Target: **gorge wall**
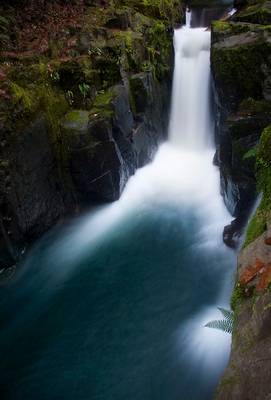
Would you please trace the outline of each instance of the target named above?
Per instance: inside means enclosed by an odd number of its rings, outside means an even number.
[[[257,194],[261,194],[260,204],[250,221],[245,236],[245,241],[238,255],[238,266],[236,283],[232,298],[232,306],[235,317],[231,358],[227,369],[218,389],[217,399],[234,399],[259,400],[270,399],[271,363],[271,295],[270,289],[271,277],[271,233],[270,229],[271,185],[271,31],[271,1],[236,1],[238,11],[230,19],[214,22],[212,26],[212,40],[211,61],[214,83],[216,110],[216,127],[217,153],[215,159],[220,168],[221,174],[222,192],[227,206],[235,218],[231,226],[225,228],[224,235],[225,242],[234,246],[255,201]]]
[[[0,269],[13,264],[19,257],[25,247],[62,218],[92,204],[103,201],[112,201],[118,199],[128,179],[136,169],[149,161],[166,133],[173,63],[172,38],[172,27],[183,16],[180,1],[172,0],[166,2],[113,0],[109,1],[78,1],[68,2],[43,2],[44,8],[40,14],[39,2],[26,1],[23,8],[3,4],[1,11],[4,19],[0,28],[5,34],[0,37],[1,50],[0,57],[0,253]]]

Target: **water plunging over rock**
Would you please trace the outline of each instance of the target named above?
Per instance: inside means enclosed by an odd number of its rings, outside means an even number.
[[[209,42],[210,34],[203,29],[193,30],[187,26],[175,32],[176,53],[169,141],[160,146],[153,162],[138,170],[129,180],[119,200],[88,215],[57,232],[50,232],[28,255],[17,281],[6,290],[6,296],[0,299],[0,308],[3,312],[0,334],[0,384],[3,400],[19,400],[23,398],[81,400],[88,398],[95,400],[121,399],[130,400],[176,400],[183,397],[195,400],[212,399],[217,382],[227,362],[231,338],[221,332],[204,328],[205,323],[217,316],[217,306],[228,306],[232,282],[233,253],[222,243],[221,231],[230,218],[219,192],[219,173],[213,165],[212,126],[209,105]],[[190,69],[195,73],[194,86]],[[179,119],[180,113],[186,120]]]

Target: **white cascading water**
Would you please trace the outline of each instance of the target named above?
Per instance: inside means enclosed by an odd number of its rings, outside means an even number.
[[[225,207],[220,194],[219,172],[213,165],[214,148],[213,143],[213,123],[210,112],[210,32],[203,28],[190,29],[191,14],[187,12],[186,18],[187,22],[184,27],[175,31],[174,39],[175,53],[175,62],[170,122],[169,127],[169,140],[160,147],[152,163],[138,170],[135,175],[130,178],[119,201],[105,207],[82,221],[79,228],[72,232],[70,238],[72,246],[67,245],[67,236],[62,242],[67,247],[64,256],[71,264],[76,256],[81,257],[83,251],[91,245],[95,246],[110,231],[114,231],[116,224],[122,224],[124,219],[144,208],[153,207],[163,204],[174,205],[182,210],[186,208],[193,208],[202,222],[198,240],[202,246],[222,244],[222,234],[223,226],[229,222],[230,216]],[[61,246],[56,243],[56,251],[62,256]]]
[[[189,148],[194,150],[206,148],[210,141],[212,129],[210,114],[210,101],[209,97],[210,89],[210,59],[209,55],[210,43],[210,32],[204,28],[190,29],[190,13],[188,13],[187,24],[183,29],[176,30],[174,39],[175,47],[175,69],[173,85],[173,89],[172,112],[169,130],[170,141],[178,146]]]
[[[83,257],[84,252],[92,248],[94,252],[101,241],[110,239],[110,235],[129,218],[137,213],[165,205],[177,207],[182,211],[193,209],[196,216],[201,222],[197,239],[198,246],[223,246],[222,239],[223,227],[230,222],[230,216],[224,205],[220,192],[219,172],[213,164],[214,149],[213,140],[213,124],[210,112],[210,32],[203,28],[190,28],[191,14],[186,12],[186,25],[180,29],[175,30],[174,40],[175,54],[175,62],[170,122],[169,127],[169,140],[161,145],[152,163],[138,170],[135,175],[130,178],[119,201],[104,207],[87,217],[83,217],[76,226],[71,229],[71,233],[55,244],[52,252],[54,259],[62,259],[66,269],[57,271],[64,278],[69,272],[69,264],[72,271],[74,259]],[[54,269],[54,280],[56,272]]]
[[[50,287],[58,287],[74,270],[75,260],[84,257],[84,253],[97,250],[101,242],[109,241],[122,227],[125,222],[156,209],[167,210],[173,207],[179,218],[183,220],[184,212],[192,210],[198,222],[198,230],[192,244],[196,251],[213,250],[220,249],[220,257],[231,258],[233,253],[223,245],[222,234],[223,226],[230,222],[230,217],[224,205],[220,192],[219,173],[212,163],[214,148],[212,143],[213,127],[210,111],[210,32],[202,28],[190,29],[190,14],[188,13],[186,26],[175,31],[175,65],[169,134],[169,140],[160,147],[152,163],[138,170],[134,176],[130,178],[120,200],[87,217],[86,216],[62,239],[52,245],[50,253],[52,260],[52,270],[47,272],[45,279],[50,283]],[[228,300],[231,287],[231,277],[225,285],[224,291],[213,307],[209,306],[199,315],[192,315],[190,321],[176,333],[176,344],[181,343],[180,354],[187,350],[203,365],[216,367],[218,363],[225,365],[230,344],[230,336],[214,330],[204,328],[205,323],[218,316],[217,305],[228,307]],[[56,260],[63,268],[55,268]],[[187,335],[187,345],[185,349],[183,345]],[[217,268],[221,268],[218,259]]]
[[[225,207],[220,193],[219,172],[213,165],[214,148],[212,139],[213,135],[213,124],[210,112],[210,32],[203,28],[190,29],[190,13],[187,13],[187,25],[175,31],[174,39],[175,51],[175,63],[169,134],[169,140],[160,147],[152,163],[140,169],[130,179],[119,201],[105,207],[89,217],[83,219],[70,235],[65,236],[62,243],[56,243],[51,258],[61,260],[65,269],[54,269],[51,278],[55,281],[57,271],[59,280],[66,279],[69,272],[73,270],[74,261],[81,258],[91,247],[95,252],[102,241],[109,241],[127,220],[155,208],[172,207],[180,210],[180,218],[183,218],[183,211],[192,209],[200,223],[197,236],[194,240],[198,250],[223,248],[222,235],[223,227],[230,222],[230,216]],[[216,306],[207,307],[203,313],[192,317],[180,334],[176,341],[183,343],[185,333],[189,338],[188,350],[204,363],[215,366],[226,363],[230,344],[230,337],[218,331],[204,328],[205,323],[220,316]],[[229,283],[225,285],[225,291],[217,301],[217,305],[228,307],[228,299],[232,283],[229,278]],[[228,258],[233,256],[230,250],[225,248],[222,256]]]

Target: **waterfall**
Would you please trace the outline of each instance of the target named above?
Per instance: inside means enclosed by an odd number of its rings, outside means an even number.
[[[214,152],[213,143],[213,125],[210,110],[210,32],[203,28],[190,28],[191,12],[186,12],[186,25],[180,29],[176,29],[174,35],[175,61],[169,130],[169,140],[160,146],[154,159],[150,164],[137,170],[136,174],[129,179],[120,199],[116,202],[103,207],[97,211],[76,221],[67,234],[52,245],[51,254],[52,260],[59,260],[66,266],[54,271],[53,279],[63,279],[73,271],[75,261],[80,258],[91,248],[94,252],[103,240],[110,240],[111,235],[132,215],[140,213],[140,210],[151,210],[155,207],[175,207],[181,214],[187,210],[193,210],[200,223],[197,240],[199,245],[216,247],[222,245],[222,227],[230,222],[230,216],[223,203],[220,193],[219,171],[212,164]]]
[[[145,400],[186,398],[196,400],[211,399],[219,378],[226,365],[230,348],[230,335],[203,327],[207,322],[220,317],[217,306],[227,307],[232,287],[233,267],[233,254],[222,242],[222,227],[230,222],[230,218],[220,194],[219,170],[212,163],[214,152],[212,143],[213,125],[210,110],[210,33],[203,28],[190,29],[191,14],[187,12],[187,25],[174,31],[175,63],[169,132],[169,140],[160,146],[154,159],[150,164],[140,169],[130,178],[120,199],[80,218],[57,231],[51,232],[28,252],[17,283],[0,301],[0,306],[5,315],[0,331],[0,387],[9,395],[3,399],[17,400],[24,398],[109,399]]]
[[[210,32],[203,28],[190,29],[190,13],[188,13],[187,24],[181,29],[176,30],[174,38],[175,56],[175,66],[173,82],[172,107],[169,131],[169,135],[170,141],[178,146],[201,150],[209,146],[212,133],[212,126],[210,114]]]

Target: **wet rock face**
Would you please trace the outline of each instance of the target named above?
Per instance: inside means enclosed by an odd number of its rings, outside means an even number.
[[[270,227],[266,232],[240,252],[238,259],[238,283],[242,290],[241,294],[235,307],[235,321],[232,346],[232,351],[229,365],[220,383],[216,398],[220,400],[235,399],[261,400],[270,398],[271,360],[271,294],[268,288],[271,281],[271,263],[269,239],[270,239]]]
[[[270,306],[271,296],[269,292],[257,299],[253,305],[251,300],[238,312],[235,325],[235,338],[232,345],[232,354],[229,366],[226,373],[222,379],[218,390],[217,399],[222,400],[234,399],[261,400],[270,400],[271,362],[271,342],[270,331],[271,317]]]
[[[21,248],[38,237],[47,229],[66,215],[100,202],[114,201],[119,198],[127,181],[137,168],[144,165],[152,159],[158,145],[166,136],[171,80],[173,64],[172,26],[183,17],[180,0],[170,0],[162,5],[139,1],[118,0],[104,1],[85,1],[86,7],[76,11],[81,15],[75,29],[61,29],[61,39],[56,43],[53,37],[41,59],[40,53],[29,42],[31,56],[16,42],[17,55],[13,51],[0,59],[0,268],[16,260]]]
[[[223,235],[225,243],[232,247],[238,246],[238,237],[244,230],[249,211],[254,202],[258,190],[261,194],[260,203],[245,232],[245,241],[242,248],[239,252],[236,284],[232,296],[232,306],[235,318],[230,361],[218,388],[216,399],[222,400],[234,399],[239,400],[270,400],[271,360],[271,298],[270,289],[271,283],[270,232],[270,209],[271,177],[270,173],[271,135],[270,70],[271,64],[270,53],[269,2],[237,0],[238,12],[228,21],[218,21],[212,25],[212,46],[211,59],[214,82],[214,89],[217,114],[216,123],[217,154],[216,158],[220,167],[222,191],[227,207],[236,218],[229,226],[225,227]]]
[[[116,142],[113,138],[113,122],[111,118],[107,117],[103,118],[90,115],[88,111],[80,110],[75,110],[67,114],[62,124],[62,128],[68,137],[69,147],[69,169],[75,189],[81,201],[86,203],[92,200],[113,201],[118,199],[130,175],[128,166],[126,163],[126,155],[124,151],[121,152]],[[136,164],[136,160],[134,157],[134,164],[128,165],[132,168],[131,173],[135,172]],[[132,148],[128,150],[132,151]]]
[[[59,218],[63,214],[65,209],[64,196],[60,177],[57,172],[57,164],[48,138],[46,122],[41,118],[34,121],[22,132],[22,136],[14,146],[11,164],[11,173],[12,179],[8,199],[11,208],[16,211],[16,217],[19,231],[24,235],[36,237],[35,236],[41,234],[42,228],[39,222],[42,218],[44,225],[48,227]]]
[[[245,222],[256,196],[255,159],[256,148],[263,130],[271,122],[271,105],[269,101],[269,87],[271,59],[270,58],[270,31],[263,26],[244,22],[218,21],[213,24],[212,32],[211,64],[213,76],[216,112],[216,128],[217,158],[220,169],[222,193],[227,207],[234,217]],[[227,242],[231,242],[230,232],[235,235],[232,225],[225,237]]]
[[[110,89],[110,99],[107,104],[106,113],[100,109],[90,112],[82,110],[74,110],[68,113],[63,120],[62,127],[64,134],[68,138],[69,154],[69,168],[74,186],[83,202],[92,200],[113,201],[119,198],[129,177],[134,174],[137,168],[144,165],[151,160],[158,145],[164,138],[166,115],[163,109],[163,102],[157,100],[165,94],[157,85],[150,74],[142,73],[131,77],[131,95],[134,99],[134,107],[132,111],[129,99],[129,94],[124,85],[117,85]],[[141,103],[142,97],[142,91],[144,95],[144,102]]]
[[[8,164],[8,184],[2,193],[1,210],[2,224],[1,228],[2,237],[1,244],[2,249],[0,261],[4,266],[8,258],[12,258],[16,259],[26,242],[30,241],[42,234],[47,229],[64,215],[69,209],[73,207],[73,198],[64,188],[61,175],[59,173],[57,163],[52,144],[49,139],[48,132],[48,126],[45,119],[41,116],[29,124],[27,128],[22,131],[20,137],[13,141],[12,148],[10,148]]]

